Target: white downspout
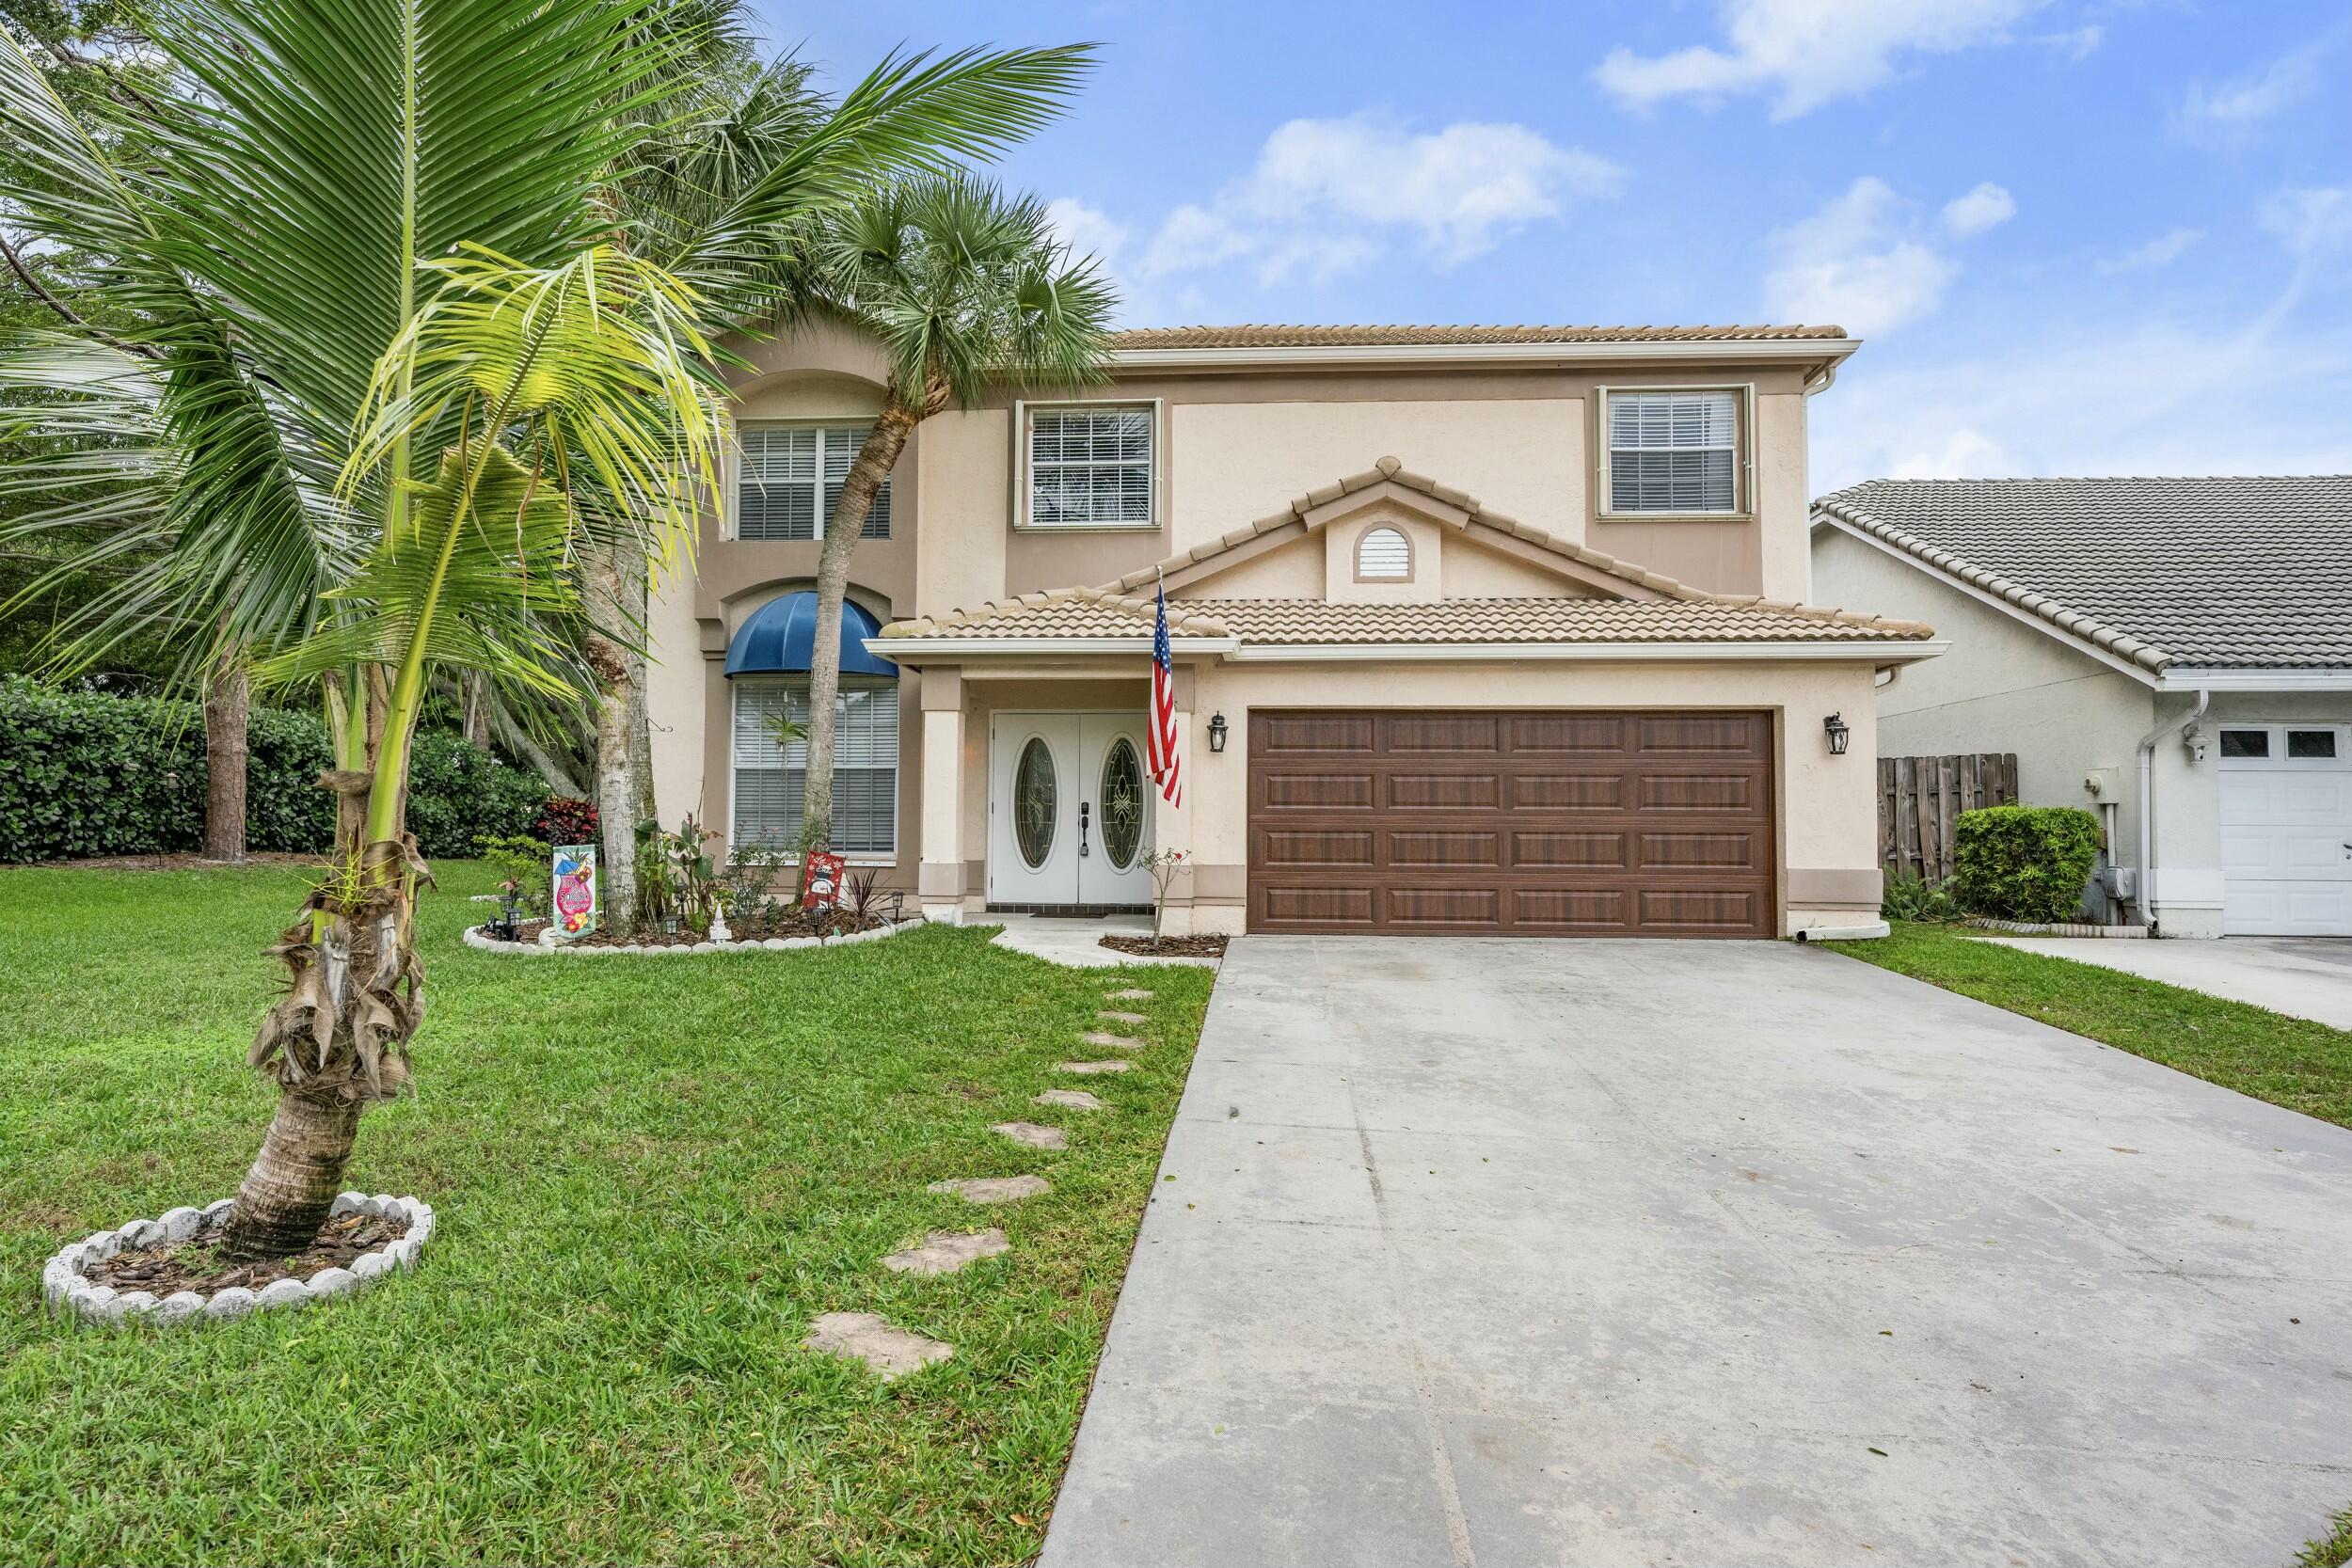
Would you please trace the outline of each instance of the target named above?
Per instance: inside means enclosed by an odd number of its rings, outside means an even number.
[[[2156,910],[2152,898],[2153,871],[2153,752],[2161,738],[2202,718],[2209,706],[2210,692],[2200,688],[2194,706],[2178,718],[2159,724],[2139,740],[2137,752],[2138,794],[2138,846],[2135,895],[2143,926],[2154,932],[2157,927]]]

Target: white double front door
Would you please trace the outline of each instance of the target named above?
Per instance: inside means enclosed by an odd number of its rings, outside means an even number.
[[[993,905],[1148,906],[1152,898],[1151,877],[1142,860],[1150,849],[1152,790],[1145,774],[1143,716],[1139,713],[1004,712],[993,716],[991,722],[989,901]]]

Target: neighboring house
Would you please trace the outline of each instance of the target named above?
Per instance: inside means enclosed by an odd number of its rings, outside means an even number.
[[[2122,871],[2110,910],[2175,935],[2352,933],[2352,477],[1873,482],[1817,501],[1812,540],[1817,596],[1932,620],[1951,653],[1884,686],[1879,699],[1879,748],[1885,755],[2015,752],[2027,802],[2098,807],[2109,824],[2110,863]]]
[[[1857,344],[1835,328],[1229,327],[1123,333],[1111,383],[1076,399],[1001,400],[920,425],[853,560],[834,842],[946,921],[1001,909],[1148,908],[1152,847],[1184,852],[1167,910],[1170,930],[1764,936],[1875,920],[1878,898],[1871,720],[1873,677],[1937,651],[1925,626],[1800,608],[1806,577],[1806,403]],[[762,720],[804,703],[818,531],[881,393],[881,356],[845,330],[824,326],[741,348],[739,470],[701,545],[696,579],[673,586],[651,617],[657,788],[666,819],[691,809],[737,841],[791,842],[799,828],[801,747],[778,752]],[[1152,594],[1163,578],[1169,601],[1183,801],[1168,804],[1144,775]],[[1842,713],[1851,752],[1832,754],[1824,721]]]

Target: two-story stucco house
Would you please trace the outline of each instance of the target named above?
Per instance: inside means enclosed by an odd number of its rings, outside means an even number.
[[[1112,382],[1077,399],[1005,398],[921,425],[855,551],[848,621],[834,843],[948,922],[1002,910],[1148,907],[1152,847],[1184,851],[1166,911],[1170,931],[1768,936],[1876,920],[1873,679],[1939,650],[1927,626],[1807,607],[1807,404],[1858,344],[1836,328],[1261,327],[1151,329],[1120,335]],[[763,721],[805,692],[818,531],[881,393],[881,356],[846,329],[821,325],[746,347],[736,414],[740,454],[691,578],[665,587],[651,626],[657,792],[665,820],[691,810],[732,838],[791,841],[799,827],[801,750],[777,751]],[[1143,771],[1153,592],[1165,583],[1175,662],[1182,801],[1165,800]]]

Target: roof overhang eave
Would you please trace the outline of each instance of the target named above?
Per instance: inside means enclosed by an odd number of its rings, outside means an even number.
[[[2193,666],[2177,663],[2167,665],[2155,683],[2159,691],[2281,692],[2352,691],[2352,669],[2317,667]]]
[[[1247,643],[1238,637],[1171,639],[1171,652],[1179,657],[1212,658],[1240,662],[1502,662],[1530,660],[1631,661],[1852,662],[1885,668],[1937,657],[1950,646],[1947,641],[1931,639],[1673,641],[1564,641],[1286,643]],[[869,650],[900,665],[1149,654],[1149,637],[932,637],[868,639]]]
[[[1115,349],[1110,358],[1117,369],[1248,369],[1398,365],[1518,365],[1709,362],[1788,362],[1819,367],[1839,363],[1862,346],[1862,339],[1828,338],[1645,340],[1583,342],[1441,343],[1136,348]]]

